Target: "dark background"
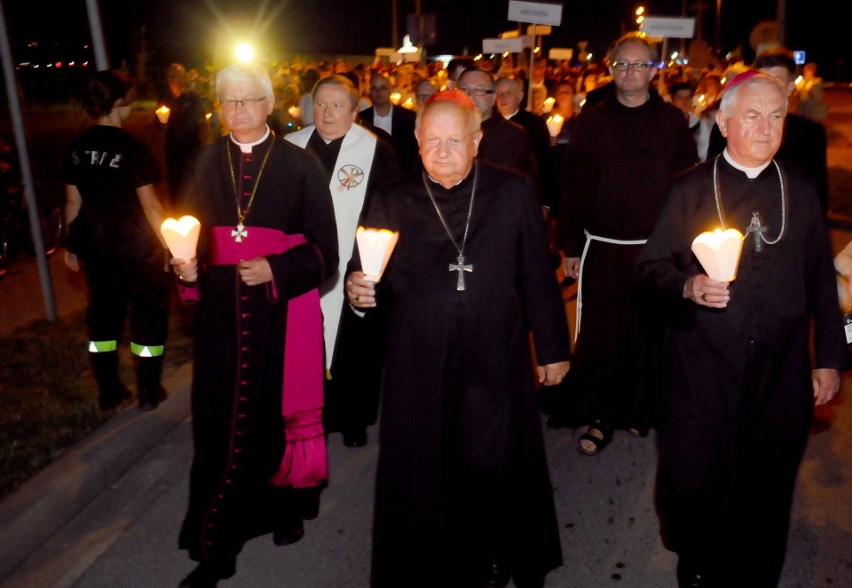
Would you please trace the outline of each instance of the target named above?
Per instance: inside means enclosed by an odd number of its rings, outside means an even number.
[[[376,47],[391,47],[391,0],[142,0],[101,0],[100,4],[111,66],[127,65],[133,71],[141,56],[153,72],[175,60],[199,69],[206,64],[230,61],[233,44],[249,38],[258,47],[258,58],[271,62],[294,55],[372,55]],[[90,39],[85,0],[3,1],[15,61],[86,59]],[[816,61],[825,80],[852,80],[852,53],[848,39],[850,3],[841,0],[842,8],[830,8],[828,0],[781,0],[787,12],[786,46],[807,51],[807,61]],[[578,41],[589,41],[588,49],[597,57],[602,56],[608,43],[633,26],[634,8],[642,3],[651,16],[680,16],[685,5],[688,16],[696,16],[696,2],[680,0],[627,1],[619,0],[565,0],[562,22],[544,42],[545,51],[552,47],[575,48]],[[422,12],[437,15],[437,44],[427,48],[428,55],[481,52],[481,40],[518,27],[517,23],[507,21],[508,0],[422,0]],[[723,54],[738,48],[747,62],[754,56],[748,38],[757,22],[775,19],[779,0],[721,0],[722,18],[720,39]],[[712,47],[716,38],[716,0],[705,0],[707,8],[703,13],[703,36]],[[406,15],[415,10],[415,0],[398,0],[399,41],[405,33]]]

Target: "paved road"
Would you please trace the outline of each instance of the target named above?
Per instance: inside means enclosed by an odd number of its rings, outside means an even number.
[[[108,472],[101,492],[64,527],[44,536],[14,573],[0,581],[1,588],[147,588],[173,586],[194,567],[177,545],[177,535],[187,501],[188,473],[192,451],[188,394],[190,366],[186,366],[165,379],[171,398],[154,413],[140,413],[130,406],[91,438],[86,440],[0,505],[0,522],[12,501],[27,503],[20,495],[28,495],[36,524],[40,514],[38,495],[60,486],[66,493],[82,492],[80,481],[68,472],[90,477],[102,460],[119,458],[142,446],[147,447],[127,470],[112,477]],[[674,588],[674,556],[662,547],[652,498],[655,458],[654,438],[640,439],[621,433],[601,456],[588,458],[574,450],[578,431],[544,430],[559,519],[565,565],[549,575],[547,586]],[[307,523],[304,540],[286,548],[275,547],[269,535],[249,542],[239,560],[237,576],[220,584],[235,587],[338,588],[368,586],[372,503],[377,448],[375,427],[365,448],[345,449],[337,433],[329,437],[330,484],[324,495],[319,518]],[[847,378],[840,398],[817,414],[796,492],[787,562],[780,587],[852,586],[852,458],[852,379]],[[0,561],[14,550],[15,537],[4,537],[0,544]]]

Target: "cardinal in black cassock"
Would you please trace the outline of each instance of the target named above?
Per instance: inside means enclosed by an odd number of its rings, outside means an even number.
[[[357,254],[352,261],[346,283],[347,300],[367,313],[379,304],[390,306],[390,324],[380,424],[380,450],[377,477],[372,575],[372,586],[464,586],[505,585],[511,573],[517,587],[542,586],[546,573],[562,564],[560,543],[536,400],[528,333],[532,329],[540,382],[550,385],[559,382],[567,371],[570,346],[564,306],[548,257],[544,228],[530,178],[473,159],[479,138],[478,123],[467,96],[455,90],[437,94],[425,107],[417,131],[424,171],[411,179],[390,184],[368,203],[364,224],[399,231],[399,240],[387,270],[375,291],[363,279]]]

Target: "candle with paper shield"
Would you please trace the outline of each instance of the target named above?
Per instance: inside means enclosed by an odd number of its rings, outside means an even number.
[[[362,268],[366,280],[373,282],[379,282],[399,237],[399,233],[385,229],[367,228],[359,226],[356,232],[356,239],[360,256]]]
[[[728,229],[724,231],[717,229],[715,231],[702,233],[692,242],[692,249],[708,276],[714,280],[725,282],[733,281],[736,277],[737,270],[743,243],[743,236],[737,229]]]
[[[160,123],[167,124],[169,120],[170,114],[170,110],[167,106],[163,105],[155,111],[157,117]]]
[[[161,226],[161,232],[174,258],[188,261],[196,256],[196,249],[200,231],[200,222],[194,217],[186,215],[177,220],[173,218],[168,218],[164,220]]]
[[[557,137],[561,131],[562,126],[564,122],[564,117],[558,114],[554,114],[546,119],[546,124],[551,137]]]

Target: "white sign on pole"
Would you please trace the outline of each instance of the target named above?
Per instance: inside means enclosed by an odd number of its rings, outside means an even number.
[[[503,52],[516,53],[520,53],[526,48],[532,47],[532,37],[528,36],[522,36],[506,39],[483,39],[483,53],[488,54],[505,53]]]
[[[518,22],[541,24],[558,26],[561,24],[562,8],[562,3],[556,3],[530,2],[523,1],[509,0],[509,7],[508,20]]]
[[[548,58],[551,60],[571,60],[573,57],[573,48],[550,48]]]
[[[681,17],[646,17],[641,25],[641,29],[648,37],[663,38],[691,38],[694,36],[695,24],[695,18]]]

